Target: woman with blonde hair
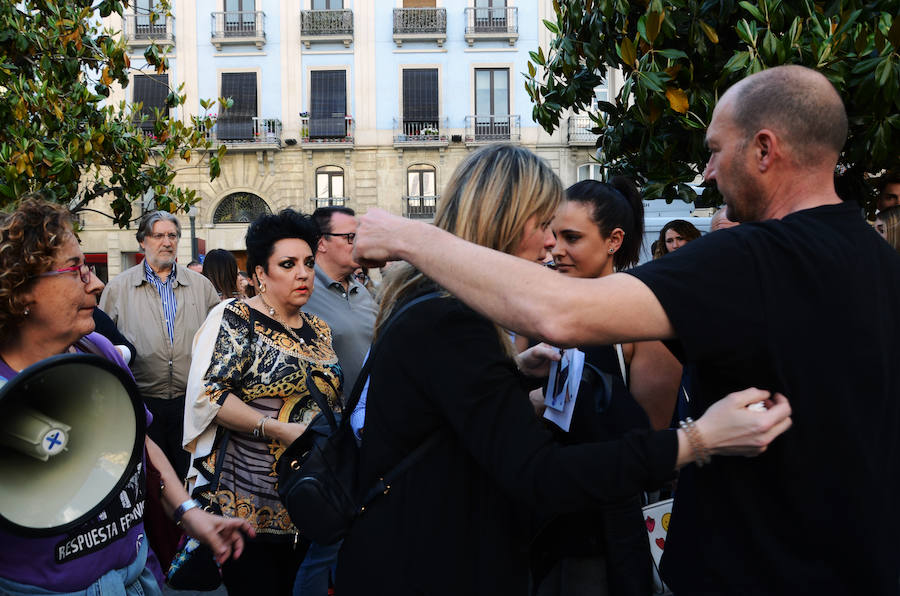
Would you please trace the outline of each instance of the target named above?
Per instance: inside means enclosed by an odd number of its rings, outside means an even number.
[[[626,496],[662,483],[679,467],[693,460],[685,431],[635,432],[613,443],[558,446],[536,417],[527,397],[528,383],[518,371],[547,376],[547,363],[529,354],[517,360],[507,332],[454,298],[409,264],[393,265],[384,283],[381,312],[376,323],[376,343],[370,356],[367,399],[359,464],[359,488],[363,492],[434,435],[439,439],[357,518],[339,553],[336,592],[345,596],[376,594],[525,594],[528,582],[528,545],[538,521],[560,513],[596,508],[606,498]],[[434,224],[465,239],[539,263],[553,241],[548,225],[564,194],[560,182],[544,161],[523,148],[504,144],[487,146],[465,158],[448,182]],[[716,404],[704,415],[717,436],[735,437],[736,422],[731,411]],[[409,302],[437,291],[437,296],[412,305],[393,320],[390,316]],[[715,441],[709,451],[719,454],[721,442]],[[733,401],[726,397],[722,402],[734,410]],[[362,374],[357,389],[366,383]]]

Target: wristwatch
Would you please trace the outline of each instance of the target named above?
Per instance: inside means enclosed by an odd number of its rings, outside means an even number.
[[[179,505],[175,510],[173,514],[173,520],[176,524],[180,526],[183,517],[186,512],[192,509],[201,507],[200,503],[194,499],[188,499]]]

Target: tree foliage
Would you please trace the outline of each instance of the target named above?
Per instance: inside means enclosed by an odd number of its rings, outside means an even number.
[[[124,40],[118,32],[104,29],[100,17],[123,13],[129,3],[106,0],[94,4],[89,0],[25,0],[0,3],[0,208],[11,209],[24,194],[41,190],[47,197],[68,205],[73,212],[84,210],[94,199],[108,200],[114,222],[123,227],[132,219],[132,201],[153,194],[158,208],[170,211],[185,209],[198,200],[194,192],[173,186],[176,163],[208,168],[211,178],[217,177],[223,148],[212,155],[205,133],[213,123],[209,116],[194,117],[189,124],[169,118],[168,110],[157,114],[153,134],[143,134],[137,125],[139,106],[113,105],[107,100],[112,84],[128,85],[131,67]],[[150,45],[144,54],[148,67],[158,74],[166,71],[167,60],[157,44]],[[186,101],[180,88],[169,93],[166,102],[168,108],[176,108]],[[167,2],[158,3],[157,12],[149,17],[152,21],[167,14]],[[212,102],[200,102],[207,111]]]
[[[542,48],[531,54],[525,86],[534,103],[533,118],[550,132],[557,127],[564,109],[586,110],[591,104],[594,87],[601,83],[610,67],[622,70],[625,82],[613,101],[600,103],[598,113],[592,115],[606,171],[630,176],[642,183],[647,197],[696,197],[689,184],[701,173],[708,156],[703,139],[717,100],[724,90],[745,76],[781,64],[800,64],[819,70],[836,86],[846,105],[850,123],[849,138],[840,157],[839,169],[856,192],[865,187],[864,176],[897,164],[900,145],[900,0],[835,0],[830,2],[767,0],[755,2],[724,0],[645,0],[639,3],[622,0],[553,0],[557,21],[543,21],[555,36],[546,55]]]

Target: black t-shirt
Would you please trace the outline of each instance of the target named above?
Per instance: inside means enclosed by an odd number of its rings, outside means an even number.
[[[676,593],[789,594],[897,594],[900,563],[900,519],[893,504],[899,489],[900,419],[900,257],[866,224],[851,203],[801,210],[782,219],[749,224],[708,235],[659,260],[630,271],[653,291],[672,323],[685,359],[695,368],[693,412],[697,417],[724,394],[751,386],[782,392],[791,400],[794,426],[757,458],[715,457],[710,465],[697,469],[689,465],[680,482],[662,566],[663,576]]]

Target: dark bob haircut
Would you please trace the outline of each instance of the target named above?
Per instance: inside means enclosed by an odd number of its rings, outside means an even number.
[[[320,235],[319,228],[310,215],[303,214],[289,208],[283,210],[276,214],[269,214],[261,216],[251,223],[246,235],[247,261],[247,267],[251,276],[255,274],[256,267],[261,266],[266,273],[268,260],[273,253],[275,244],[278,240],[295,238],[305,241],[309,246],[315,256]]]

